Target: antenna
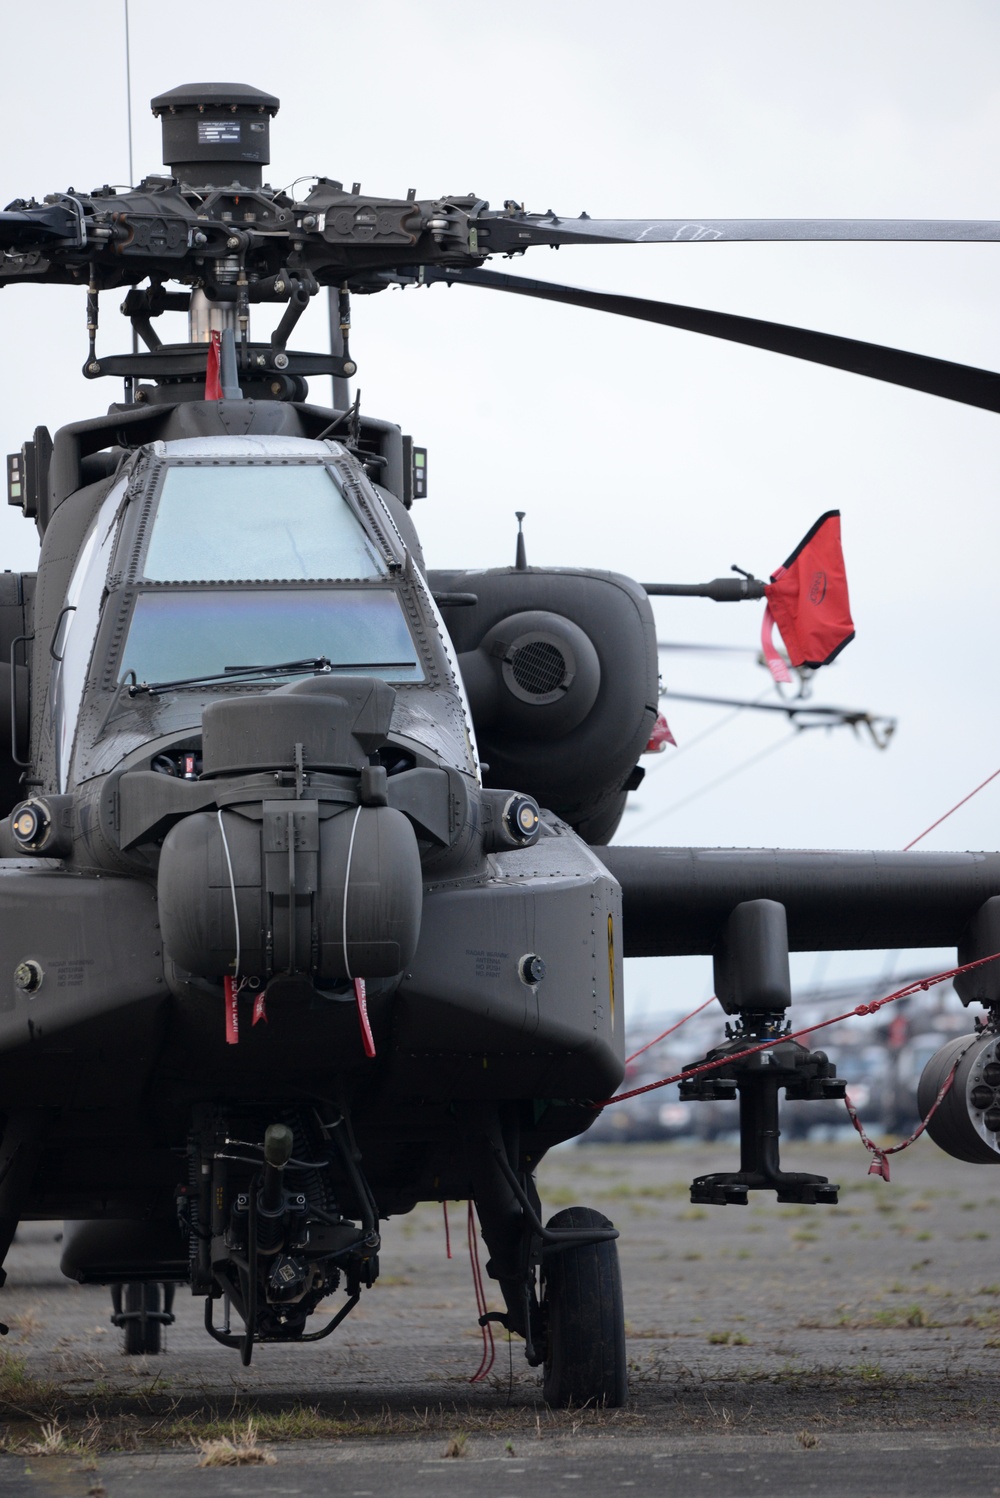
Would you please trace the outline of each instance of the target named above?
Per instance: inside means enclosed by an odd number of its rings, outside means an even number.
[[[127,131],[128,147],[128,182],[131,189],[134,185],[133,144],[130,54],[129,0],[124,0],[126,80]],[[130,376],[125,379],[125,404],[132,404],[134,392],[134,378]],[[138,329],[133,321],[132,328],[132,353],[137,353],[139,349],[139,340]]]
[[[518,523],[518,530],[516,547],[515,570],[527,570],[526,550],[522,527],[526,512],[518,511],[515,513]]]
[[[133,146],[131,84],[130,49],[129,12],[129,0],[124,0],[126,71],[127,132],[128,144],[128,180],[130,187],[134,187]]]

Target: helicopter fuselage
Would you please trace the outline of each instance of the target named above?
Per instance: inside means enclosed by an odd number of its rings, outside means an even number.
[[[7,1107],[54,1110],[37,1192],[21,1215],[124,1218],[172,1211],[174,1153],[185,1146],[192,1110],[221,1102],[241,1108],[345,1098],[382,1212],[466,1190],[469,1165],[454,1111],[470,1101],[529,1105],[534,1121],[530,1155],[587,1125],[586,1109],[554,1100],[607,1097],[623,1075],[621,898],[618,884],[570,825],[519,791],[483,787],[464,690],[406,510],[336,440],[218,435],[147,443],[104,478],[66,496],[48,520],[34,601],[32,791],[7,830],[1,906],[0,1087]],[[353,979],[364,979],[375,1055],[366,1055]],[[521,712],[545,714],[547,692],[522,692]],[[121,1161],[114,1186],[107,1181],[107,1149]],[[531,571],[513,583],[544,585]]]

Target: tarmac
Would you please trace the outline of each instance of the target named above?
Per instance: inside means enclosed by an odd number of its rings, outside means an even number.
[[[1000,1439],[996,1419],[1000,1389],[1000,1182],[989,1169],[951,1161],[926,1139],[892,1161],[892,1182],[867,1175],[868,1157],[856,1139],[786,1148],[785,1168],[819,1171],[842,1184],[838,1206],[790,1207],[758,1194],[748,1207],[691,1207],[686,1187],[694,1175],[735,1167],[735,1143],[563,1147],[543,1162],[539,1184],[547,1212],[577,1202],[604,1210],[620,1227],[631,1393],[625,1410],[550,1411],[517,1343],[498,1335],[494,1366],[485,1381],[469,1383],[482,1360],[462,1204],[449,1205],[452,1258],[446,1256],[443,1208],[433,1203],[385,1225],[381,1279],[330,1341],[307,1347],[260,1347],[249,1370],[203,1332],[202,1306],[181,1289],[161,1356],[124,1358],[105,1289],[77,1287],[58,1273],[60,1223],[26,1223],[9,1255],[0,1316],[12,1329],[0,1348],[0,1396],[3,1406],[0,1494],[269,1494],[409,1495],[418,1493],[539,1494],[564,1489],[583,1498],[628,1488],[657,1493],[744,1494],[772,1484],[783,1490],[851,1498],[1000,1492]],[[229,1456],[243,1466],[199,1465]]]

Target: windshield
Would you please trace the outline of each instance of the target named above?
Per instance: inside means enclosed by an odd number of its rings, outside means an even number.
[[[279,461],[264,463],[217,462],[173,465],[166,469],[142,575],[146,580],[168,582],[233,582],[255,580],[294,581],[375,579],[386,575],[388,569],[343,496],[332,471],[326,464]]]
[[[388,589],[246,588],[230,586],[223,590],[208,588],[145,589],[137,596],[121,665],[122,673],[133,671],[138,682],[165,682],[225,672],[226,667],[262,666],[324,655],[335,669],[375,674],[389,681],[423,681],[415,647],[396,594]]]
[[[50,680],[50,703],[59,791],[67,789],[69,760],[103,597],[109,562],[117,529],[117,513],[126,488],[126,481],[122,480],[112,488],[100,507],[81,548],[67,591],[65,604],[51,647],[55,663]]]

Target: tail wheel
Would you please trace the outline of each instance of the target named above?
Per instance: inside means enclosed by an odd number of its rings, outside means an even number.
[[[594,1405],[617,1408],[625,1403],[628,1393],[623,1301],[617,1244],[612,1240],[548,1250],[542,1267],[542,1307],[548,1335],[543,1388],[545,1401],[554,1407]],[[574,1206],[555,1215],[546,1226],[552,1231],[584,1233],[613,1227],[609,1220],[594,1209]]]
[[[124,1353],[128,1355],[157,1354],[161,1351],[162,1325],[160,1314],[163,1309],[161,1301],[161,1286],[154,1282],[129,1282],[124,1285],[124,1309],[127,1317],[124,1321]]]

